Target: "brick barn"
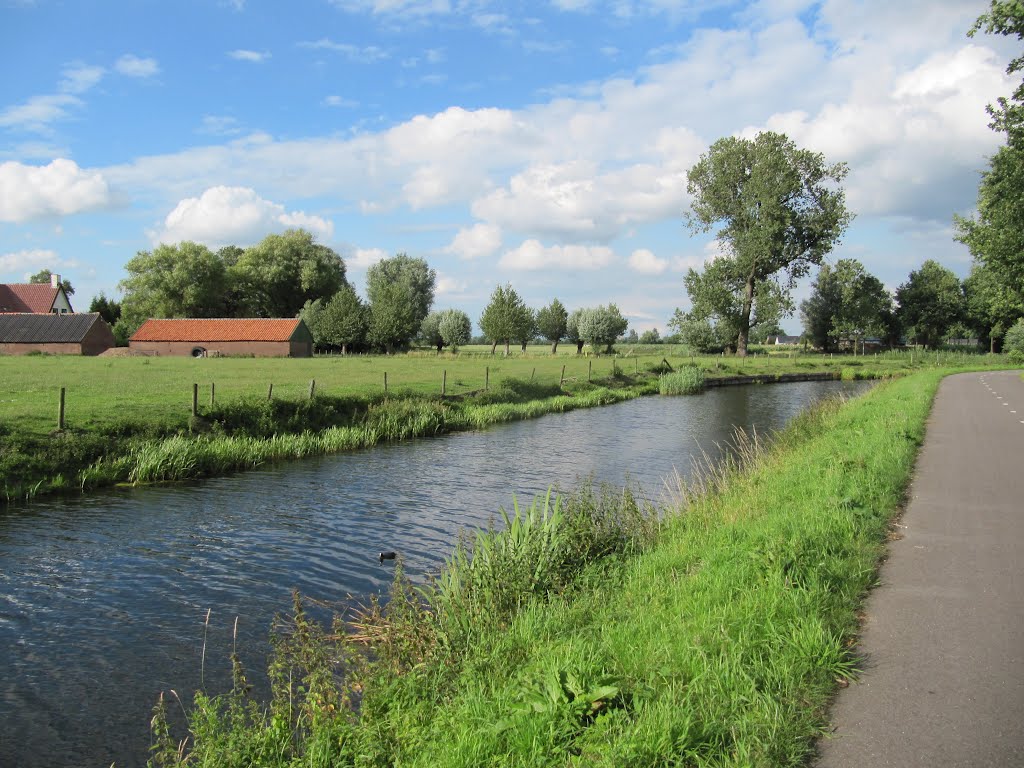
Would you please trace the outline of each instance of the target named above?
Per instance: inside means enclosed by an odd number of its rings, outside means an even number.
[[[162,355],[187,356],[228,355],[266,357],[311,357],[313,349],[313,340],[309,329],[301,319],[279,319],[244,318],[240,319],[150,319],[144,322],[129,340],[129,347],[135,350]]]
[[[97,355],[116,345],[111,329],[98,313],[79,314],[0,314],[0,354],[15,355],[37,352],[64,355]]]

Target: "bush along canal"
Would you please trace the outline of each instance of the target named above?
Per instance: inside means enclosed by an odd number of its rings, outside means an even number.
[[[0,701],[0,763],[24,766],[139,765],[146,761],[152,705],[164,690],[174,739],[190,732],[170,689],[177,692],[198,729],[191,693],[199,688],[212,698],[232,689],[231,651],[237,651],[257,702],[270,702],[275,671],[268,675],[268,632],[275,612],[288,610],[293,588],[306,597],[305,610],[316,619],[329,621],[332,606],[342,609],[388,591],[398,560],[380,562],[379,553],[397,551],[403,572],[421,587],[452,553],[461,530],[504,528],[500,507],[514,515],[513,492],[524,511],[551,486],[579,491],[560,495],[558,523],[552,523],[555,501],[516,528],[525,535],[520,563],[546,564],[538,574],[552,600],[580,595],[642,552],[650,551],[666,505],[645,503],[665,495],[662,480],[729,440],[733,424],[764,435],[781,427],[815,400],[833,393],[863,391],[863,383],[819,382],[774,387],[732,387],[683,398],[642,398],[597,410],[570,412],[427,440],[414,440],[258,469],[253,472],[192,483],[119,489],[72,499],[47,498],[0,513],[0,662],[8,672]],[[521,570],[495,598],[505,608],[501,624],[513,627],[512,613],[548,610],[545,601],[521,594]],[[555,549],[533,550],[534,530],[550,531]],[[493,630],[465,622],[463,644]],[[558,566],[565,541],[575,542],[575,560]],[[461,647],[452,640],[451,663],[463,668]],[[356,642],[350,664],[358,668],[364,648]],[[211,731],[198,750],[212,749],[218,738]],[[206,764],[232,763],[214,750]],[[481,597],[489,587],[481,575],[473,588]],[[375,636],[375,622],[367,619],[362,635]],[[506,552],[493,561],[501,573]]]

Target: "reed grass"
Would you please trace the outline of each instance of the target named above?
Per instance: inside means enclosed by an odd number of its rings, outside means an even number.
[[[695,394],[703,391],[705,387],[705,375],[703,369],[692,365],[686,365],[672,372],[662,374],[659,378],[659,390],[662,395],[686,395]]]

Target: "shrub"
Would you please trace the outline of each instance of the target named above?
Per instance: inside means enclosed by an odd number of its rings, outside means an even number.
[[[704,373],[702,369],[695,366],[684,366],[673,372],[662,374],[659,380],[659,390],[662,395],[683,395],[699,393],[704,390],[705,384]]]
[[[1024,363],[1024,318],[1022,318],[1005,333],[1003,345],[1004,352],[1006,352],[1014,363]]]

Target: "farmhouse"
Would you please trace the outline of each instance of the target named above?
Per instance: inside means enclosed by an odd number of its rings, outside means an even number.
[[[60,275],[51,274],[51,284],[0,284],[0,314],[13,313],[54,314],[72,314],[73,310],[63,287],[60,282]]]
[[[303,321],[297,318],[285,319],[243,318],[239,319],[150,319],[144,322],[128,341],[131,349],[162,355],[175,355],[184,356],[231,355],[265,357],[311,357],[313,347],[312,335]]]
[[[115,342],[111,329],[98,313],[79,314],[0,314],[0,354],[14,355],[35,352],[65,355],[97,355],[114,346]]]

